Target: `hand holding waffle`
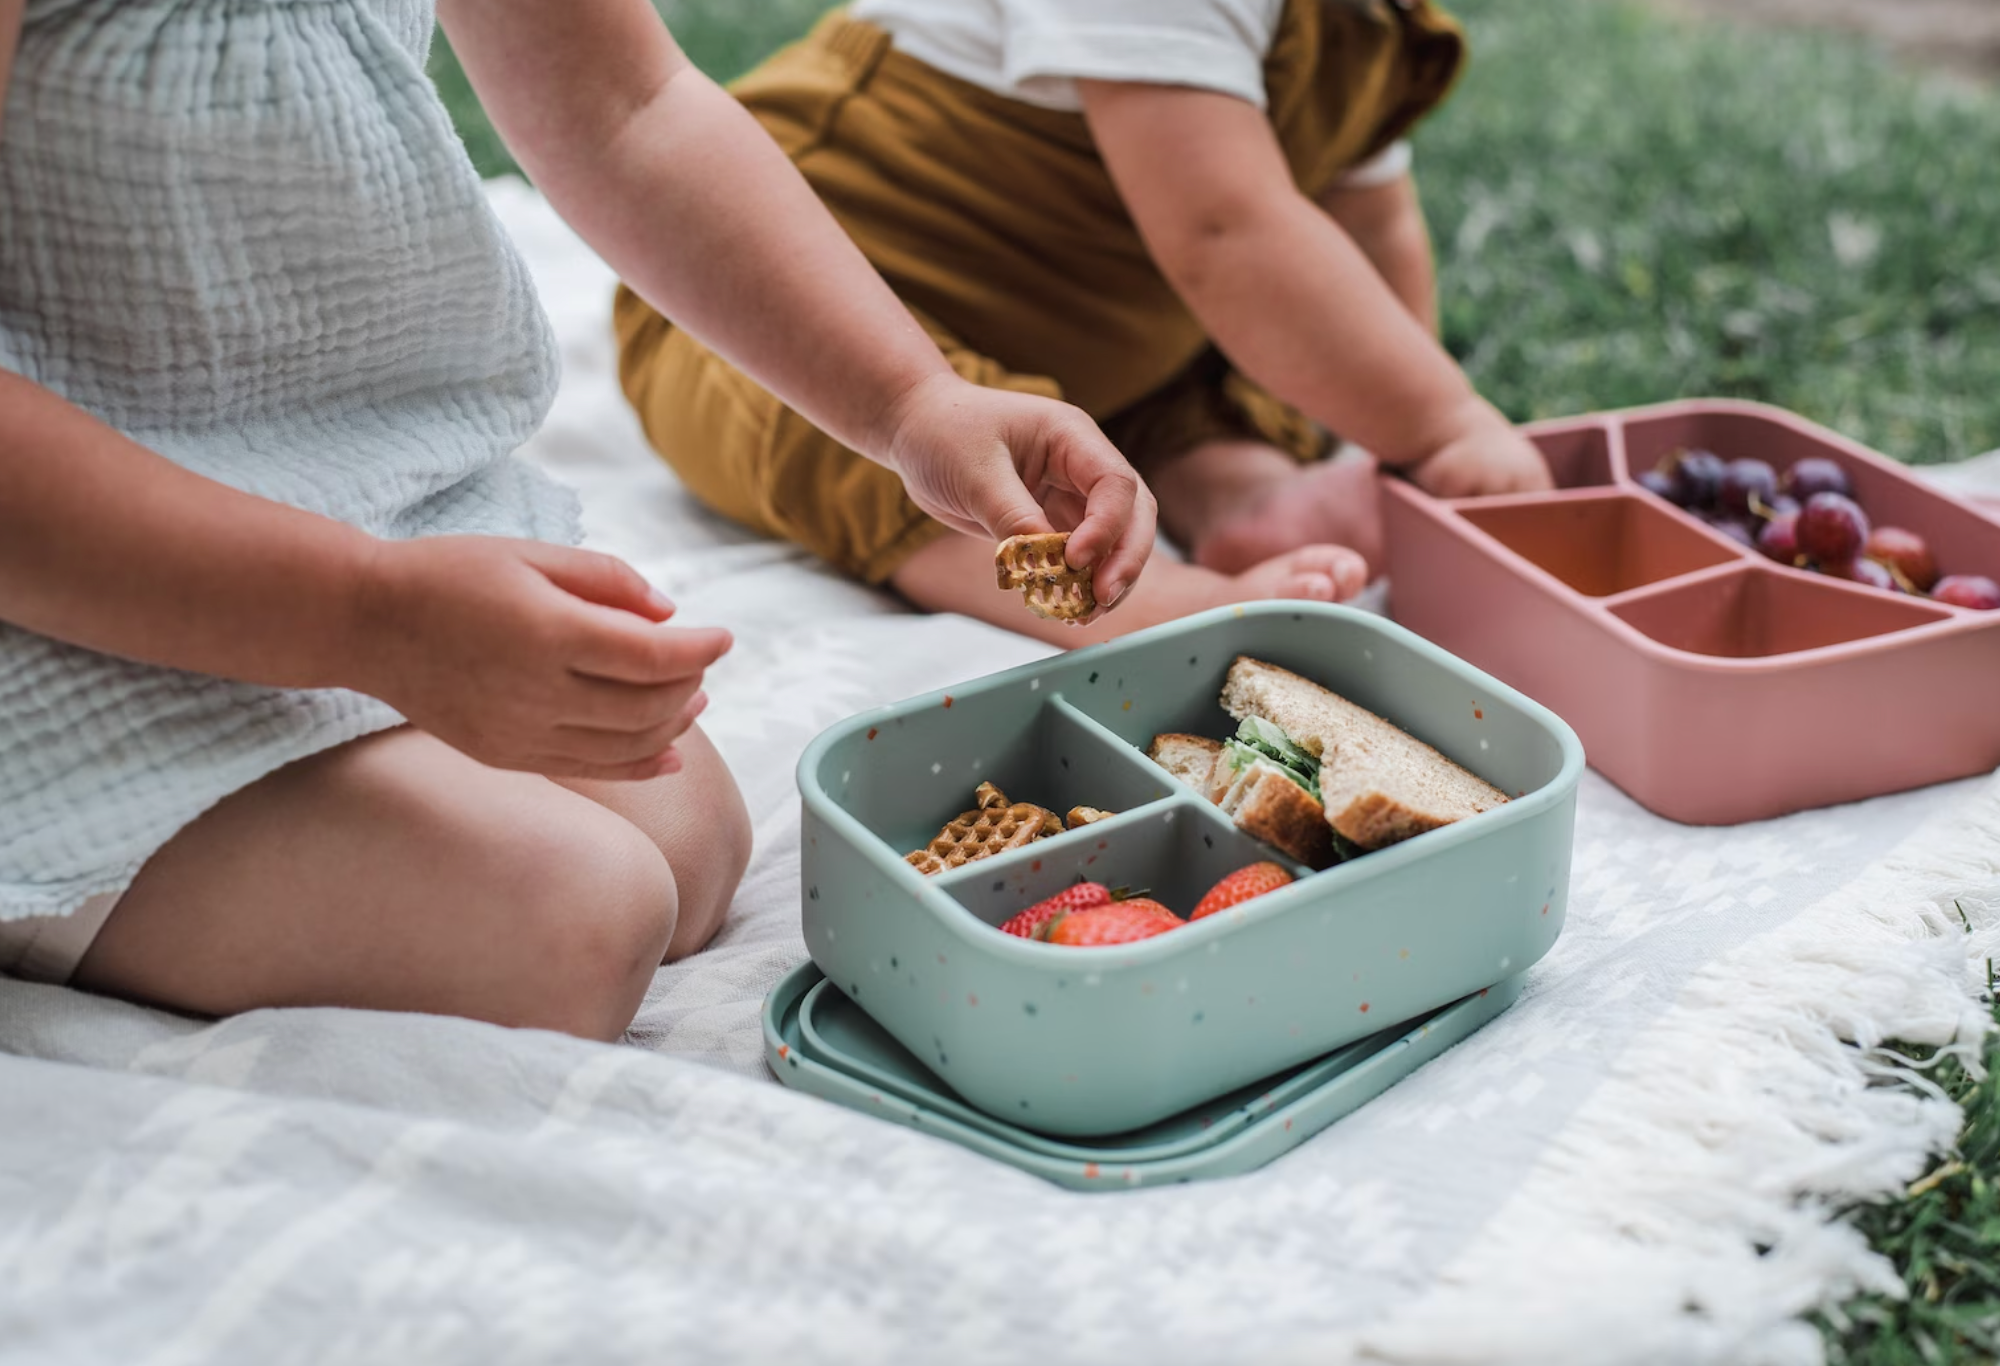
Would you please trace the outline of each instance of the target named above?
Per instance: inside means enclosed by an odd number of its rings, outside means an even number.
[[[995,556],[997,583],[1000,590],[1020,589],[1027,609],[1044,618],[1075,622],[1087,620],[1099,609],[1090,571],[1071,568],[1066,557],[1070,538],[1065,532],[1012,537],[1000,543]]]
[[[891,460],[911,498],[928,513],[960,533],[999,539],[1067,531],[1069,564],[1094,576],[1093,607],[1075,620],[1086,621],[1117,602],[1137,578],[1153,548],[1156,512],[1153,494],[1087,416],[1073,407],[1024,394],[976,387],[947,374],[922,384],[898,406]]]

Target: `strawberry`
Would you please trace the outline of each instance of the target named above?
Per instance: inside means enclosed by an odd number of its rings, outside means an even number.
[[[1190,920],[1196,920],[1234,907],[1291,883],[1294,879],[1285,869],[1273,862],[1260,862],[1234,871],[1216,884],[1204,897],[1191,914]]]
[[[1113,900],[1113,893],[1103,885],[1092,882],[1081,882],[1011,918],[999,928],[1004,934],[1046,941],[1052,920],[1067,913],[1108,904]]]
[[[1168,908],[1151,899],[1135,898],[1071,912],[1057,921],[1048,936],[1048,943],[1077,947],[1105,947],[1135,942],[1169,931],[1185,923]]]

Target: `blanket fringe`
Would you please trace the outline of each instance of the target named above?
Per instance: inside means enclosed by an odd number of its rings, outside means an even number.
[[[1864,1292],[1903,1294],[1897,1274],[1836,1211],[1845,1204],[1900,1192],[1957,1139],[1963,1117],[1920,1066],[1886,1047],[1891,1040],[1943,1049],[1975,1068],[1993,1018],[1986,1002],[1988,960],[2000,957],[2000,780],[1956,813],[1917,834],[1840,893],[1709,967],[1626,1054],[1524,1188],[1430,1294],[1355,1345],[1359,1358],[1404,1363],[1716,1363],[1731,1366],[1816,1366],[1825,1359],[1820,1333],[1801,1317]],[[1577,1304],[1595,1305],[1596,1331],[1577,1321]]]

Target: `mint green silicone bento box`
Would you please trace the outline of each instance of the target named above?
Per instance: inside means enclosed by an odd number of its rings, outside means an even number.
[[[1546,954],[1564,922],[1581,744],[1556,715],[1402,628],[1366,613],[1326,605],[1272,602],[1222,609],[851,718],[816,738],[801,758],[803,933],[813,961],[829,982],[972,1107],[1039,1134],[1091,1138],[1135,1131],[1505,982]],[[1510,794],[1508,805],[1316,874],[1293,864],[1298,882],[1231,910],[1133,945],[1083,950],[1012,938],[994,928],[1011,915],[1081,879],[1144,890],[1185,915],[1207,888],[1236,867],[1277,856],[1144,756],[1152,735],[1170,730],[1222,737],[1235,727],[1216,701],[1226,672],[1239,654],[1287,667],[1388,718]],[[981,781],[1059,813],[1080,804],[1117,812],[1113,818],[928,878],[902,860],[963,810]]]

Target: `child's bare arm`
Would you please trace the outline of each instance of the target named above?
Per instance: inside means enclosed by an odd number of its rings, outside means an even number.
[[[1235,97],[1196,89],[1083,81],[1084,110],[1101,153],[1156,262],[1232,361],[1270,391],[1442,494],[1494,493],[1547,487],[1549,475],[1542,459],[1471,386],[1463,374],[1337,223],[1299,192],[1264,112]]]
[[[439,12],[458,54],[506,142],[551,201],[638,293],[839,440],[897,470],[919,504],[957,529],[999,536],[1048,529],[1050,519],[1077,524],[1069,554],[1076,567],[1096,567],[1099,598],[1113,601],[1138,573],[1153,539],[1152,496],[1086,417],[1070,408],[975,388],[959,379],[780,151],[739,104],[688,64],[648,0],[445,0]]]
[[[1403,305],[1435,337],[1438,329],[1435,269],[1431,239],[1414,178],[1406,174],[1384,185],[1353,188],[1336,187],[1322,196],[1319,203],[1362,252]]]
[[[384,542],[342,523],[247,494],[191,472],[134,443],[45,389],[0,370],[0,619],[69,643],[154,664],[282,687],[346,686],[382,697],[423,728],[489,764],[565,776],[646,777],[677,767],[667,749],[692,720],[702,671],[729,646],[726,632],[661,630],[652,624],[671,612],[628,566],[581,550],[477,536]]]

